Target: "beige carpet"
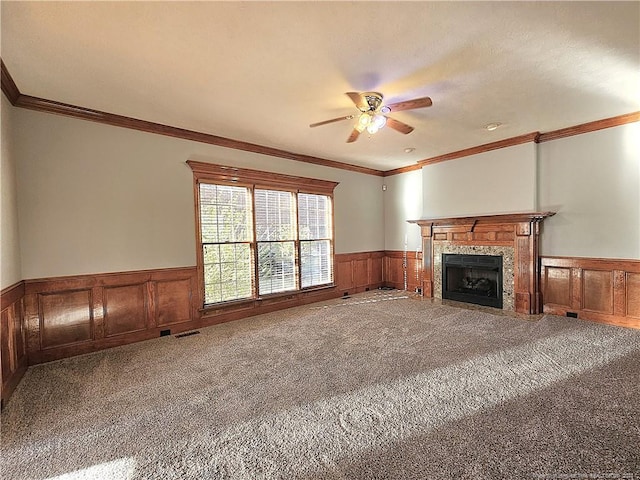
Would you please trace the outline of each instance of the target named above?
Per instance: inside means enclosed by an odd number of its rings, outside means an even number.
[[[2,414],[2,478],[11,479],[431,479],[501,479],[640,478],[640,331],[551,316],[534,322],[406,298],[402,292],[370,292],[352,297],[283,311],[202,329],[200,334],[182,338],[168,337],[30,368]]]

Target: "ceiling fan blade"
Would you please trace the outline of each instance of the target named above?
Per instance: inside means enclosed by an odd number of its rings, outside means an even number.
[[[360,93],[356,92],[346,92],[346,95],[352,100],[355,105],[360,111],[364,111],[368,110],[368,105],[366,101]]]
[[[349,115],[341,117],[332,119],[320,122],[311,124],[309,126],[313,128],[319,126],[340,121],[353,119],[355,115]]]
[[[386,119],[386,126],[387,126],[399,132],[404,134],[408,134],[412,132],[414,128],[406,124],[395,119],[389,117],[385,117]]]
[[[386,106],[392,111],[390,112],[395,112],[405,110],[428,107],[432,105],[432,100],[428,97],[419,98],[395,103]]]
[[[356,141],[358,138],[360,134],[360,132],[356,129],[354,128],[347,140],[347,143],[351,143]]]

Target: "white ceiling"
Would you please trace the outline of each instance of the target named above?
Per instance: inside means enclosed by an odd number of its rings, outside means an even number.
[[[640,2],[152,2],[2,2],[2,58],[21,92],[29,95],[314,156],[384,170],[411,165],[418,160],[535,131],[545,132],[640,110]],[[350,120],[310,129],[308,124],[357,112],[345,91],[380,90],[388,103],[426,96],[432,97],[433,107],[390,115],[416,128],[406,136],[388,128],[371,137],[364,133],[356,143],[344,143],[353,126]],[[482,128],[492,121],[505,125],[491,133]],[[406,147],[416,148],[410,155],[404,152]]]

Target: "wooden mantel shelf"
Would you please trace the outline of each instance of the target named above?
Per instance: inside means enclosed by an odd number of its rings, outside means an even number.
[[[555,215],[555,212],[526,212],[522,213],[513,213],[469,216],[459,217],[441,217],[413,220],[407,222],[417,224],[421,226],[439,226],[477,224],[479,223],[490,224],[499,223],[499,224],[541,221],[548,217]]]
[[[513,264],[513,291],[512,308],[518,313],[535,314],[541,312],[540,279],[540,271],[538,245],[540,225],[544,219],[556,213],[555,212],[528,212],[452,217],[428,218],[408,221],[420,226],[423,246],[423,294],[427,297],[434,297],[434,282],[440,282],[439,253],[438,258],[434,258],[434,252],[442,252],[471,247],[486,251],[502,247],[508,247]]]

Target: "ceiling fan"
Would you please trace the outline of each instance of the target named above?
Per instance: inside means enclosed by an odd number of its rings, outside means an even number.
[[[387,105],[383,105],[383,95],[378,92],[347,92],[346,94],[353,102],[360,112],[359,114],[353,114],[316,123],[310,124],[311,128],[335,122],[357,118],[357,121],[352,132],[348,138],[347,143],[355,142],[361,133],[366,130],[371,134],[375,133],[386,125],[395,130],[404,134],[408,134],[412,132],[414,128],[402,122],[387,116],[387,114],[398,111],[428,107],[432,105],[432,100],[428,97],[424,97],[395,103]]]

